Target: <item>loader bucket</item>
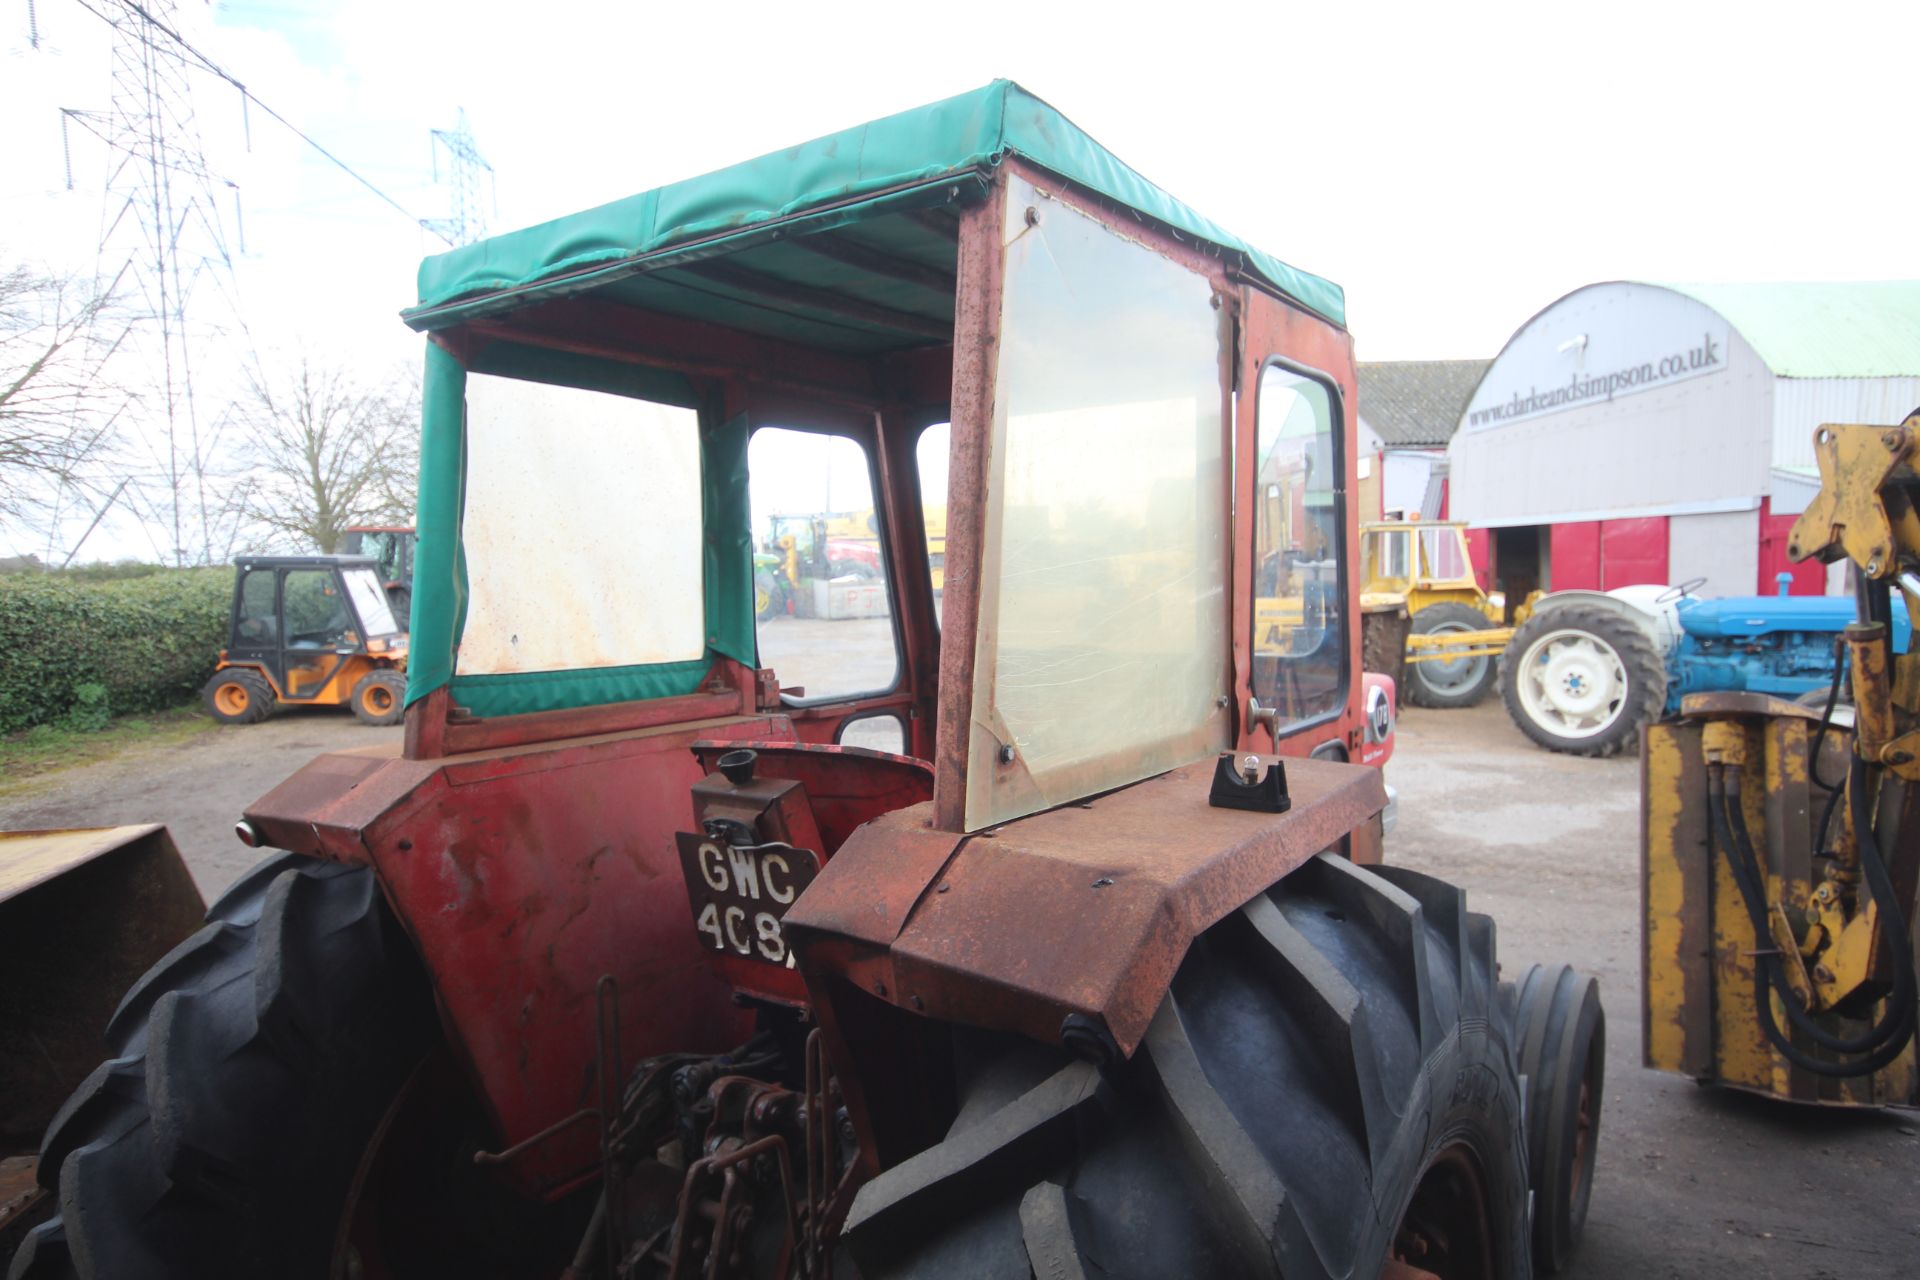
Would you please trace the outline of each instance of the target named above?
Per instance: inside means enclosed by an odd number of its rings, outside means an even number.
[[[43,1131],[60,1105],[101,1059],[103,1029],[124,993],[149,967],[199,927],[206,907],[166,828],[157,824],[94,829],[0,832],[0,1157],[37,1150]]]

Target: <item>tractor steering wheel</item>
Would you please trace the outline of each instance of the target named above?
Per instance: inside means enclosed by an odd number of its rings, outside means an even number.
[[[1676,586],[1670,588],[1656,597],[1654,603],[1663,604],[1689,596],[1692,591],[1704,585],[1708,581],[1704,575],[1687,580]]]

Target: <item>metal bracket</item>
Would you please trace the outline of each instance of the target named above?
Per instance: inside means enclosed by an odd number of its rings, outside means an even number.
[[[1829,562],[1845,554],[1871,579],[1893,576],[1897,562],[1895,530],[1883,493],[1894,470],[1911,458],[1914,448],[1914,423],[1894,428],[1854,424],[1820,426],[1813,439],[1821,481],[1820,491],[1796,521],[1789,535],[1788,554],[1795,562],[1813,557]],[[1910,509],[1899,512],[1904,524],[1913,518]]]
[[[1287,790],[1284,763],[1276,757],[1267,763],[1263,773],[1261,758],[1252,754],[1237,759],[1234,752],[1225,752],[1218,758],[1209,798],[1210,806],[1279,814],[1291,808],[1291,800]]]

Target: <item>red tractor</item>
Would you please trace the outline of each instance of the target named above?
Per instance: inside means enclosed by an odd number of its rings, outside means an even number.
[[[411,526],[349,526],[344,532],[339,549],[342,554],[372,556],[378,563],[380,574],[392,608],[404,628],[410,615],[414,553],[417,531]]]
[[[1251,248],[1139,177],[1042,101],[1006,82],[425,262],[408,323],[428,336],[405,744],[322,756],[245,811],[240,839],[276,851],[214,904],[205,927],[131,989],[107,1029],[110,1054],[53,1120],[39,1167],[59,1214],[29,1235],[12,1280],[84,1277],[1298,1276],[1521,1277],[1565,1257],[1590,1188],[1600,1046],[1592,983],[1561,969],[1499,983],[1492,922],[1437,878],[1382,866],[1383,759],[1392,727],[1389,688],[1361,673],[1353,358],[1338,288]],[[752,510],[758,486],[789,509],[876,510],[883,605],[755,625]],[[1322,590],[1283,650],[1255,645],[1256,547],[1313,562]],[[1284,528],[1262,528],[1252,481],[1282,451],[1319,477]],[[936,615],[922,511],[937,498],[947,511],[942,611]]]

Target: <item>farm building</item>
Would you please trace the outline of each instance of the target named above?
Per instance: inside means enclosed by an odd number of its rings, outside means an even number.
[[[1417,513],[1436,518],[1440,513],[1439,492],[1429,490],[1444,476],[1448,442],[1457,427],[1464,406],[1490,363],[1486,360],[1358,362],[1356,407],[1360,426],[1361,497],[1360,519],[1377,520],[1390,513],[1411,518]]]
[[[1823,422],[1898,423],[1920,404],[1920,282],[1704,285],[1608,282],[1577,289],[1538,313],[1518,330],[1488,367],[1461,414],[1449,448],[1449,517],[1470,523],[1477,570],[1505,590],[1595,588],[1704,578],[1703,594],[1772,593],[1778,573],[1789,572],[1794,594],[1815,594],[1844,585],[1816,564],[1792,565],[1786,558],[1787,531],[1819,487],[1811,437]]]

